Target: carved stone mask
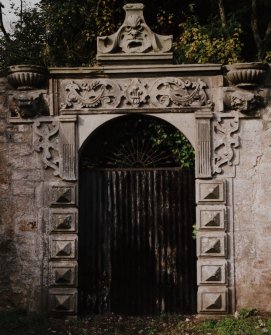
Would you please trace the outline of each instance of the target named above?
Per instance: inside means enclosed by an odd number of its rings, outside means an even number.
[[[145,52],[151,48],[151,39],[144,23],[140,16],[134,15],[129,15],[126,20],[126,24],[123,29],[120,35],[120,41],[119,45],[122,51],[126,53],[136,53]]]

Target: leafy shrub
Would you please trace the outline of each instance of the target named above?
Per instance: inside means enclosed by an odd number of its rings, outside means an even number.
[[[220,63],[224,64],[237,62],[241,58],[242,44],[240,37],[242,33],[240,25],[233,19],[229,21],[227,26],[224,30],[221,26],[221,24],[217,18],[211,20],[211,23],[205,26],[200,24],[198,18],[194,15],[188,17],[186,22],[180,24],[182,34],[179,40],[175,46],[177,61],[180,63]]]

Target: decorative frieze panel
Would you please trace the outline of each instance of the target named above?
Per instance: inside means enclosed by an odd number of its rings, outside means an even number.
[[[224,181],[222,180],[197,180],[196,183],[196,197],[197,203],[225,203],[225,191],[226,185]]]
[[[56,315],[65,314],[76,314],[77,312],[77,290],[75,289],[63,288],[55,288],[49,290],[49,310],[51,314],[58,314]]]
[[[59,175],[59,140],[58,136],[59,130],[59,122],[51,120],[47,120],[45,121],[35,121],[33,124],[34,138],[34,142],[33,144],[35,152],[36,151],[42,154],[42,160],[46,169],[48,166],[54,170],[54,175],[57,176]]]
[[[51,209],[50,212],[49,223],[50,221],[50,231],[54,233],[61,232],[76,232],[77,230],[77,210],[76,208],[74,208],[69,209]]]
[[[108,110],[108,113],[115,110],[131,108],[135,109],[142,108],[154,109],[161,108],[176,108],[186,110],[205,108],[211,108],[212,104],[206,92],[208,84],[199,78],[197,79],[170,77],[166,77],[161,79],[150,78],[114,79],[116,80],[101,78],[93,80],[88,79],[82,80],[63,80],[60,84],[60,109],[62,112],[75,111]]]
[[[60,185],[56,184],[58,185],[51,185],[50,190],[50,201],[51,205],[64,205],[66,206],[71,205],[75,205],[76,203],[76,186],[74,185]]]
[[[200,230],[225,230],[226,211],[226,207],[222,205],[198,205],[197,208],[197,229]]]
[[[197,265],[197,277],[198,285],[226,285],[227,283],[227,264],[226,260],[214,259],[216,260],[207,259],[209,260],[201,259],[200,259]]]
[[[229,167],[233,167],[239,163],[239,152],[237,149],[240,145],[240,140],[238,135],[239,127],[239,118],[237,114],[235,115],[220,114],[216,115],[216,119],[213,123],[213,145],[214,149],[213,160],[213,174],[220,174],[226,171],[227,176],[234,176],[234,171],[230,174],[225,169]]]
[[[227,313],[228,309],[228,289],[225,287],[211,287],[213,286],[208,287],[202,286],[203,287],[199,287],[198,294],[198,312],[201,313]]]
[[[63,262],[50,262],[49,267],[49,282],[50,286],[77,286],[77,262],[70,262],[72,261],[65,262],[61,261]]]
[[[77,235],[65,235],[57,236],[59,235],[57,235],[50,236],[49,244],[50,246],[50,258],[53,259],[76,259],[77,257]]]
[[[225,257],[227,253],[227,235],[223,233],[215,232],[203,233],[199,232],[198,234],[197,243],[197,253],[199,257]]]

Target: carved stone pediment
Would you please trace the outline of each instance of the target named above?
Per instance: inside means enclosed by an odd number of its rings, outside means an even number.
[[[129,59],[132,56],[138,55],[138,62],[144,60],[144,55],[149,54],[158,56],[169,52],[172,47],[172,35],[166,36],[160,35],[153,32],[146,23],[143,14],[144,5],[140,3],[133,4],[127,4],[123,7],[126,13],[125,19],[122,25],[117,32],[109,36],[102,36],[97,38],[97,59],[101,61],[108,60],[112,61]],[[116,57],[110,57],[111,53]],[[102,57],[107,54],[108,57]],[[119,54],[120,58],[116,58]],[[170,53],[171,58],[172,58],[172,53]],[[150,60],[149,56],[147,60]]]

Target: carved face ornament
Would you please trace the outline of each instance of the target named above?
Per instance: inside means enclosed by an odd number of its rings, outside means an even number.
[[[146,52],[151,46],[151,39],[144,23],[140,16],[132,15],[128,17],[124,29],[120,36],[120,41],[119,45],[123,52],[128,53],[135,53]]]

